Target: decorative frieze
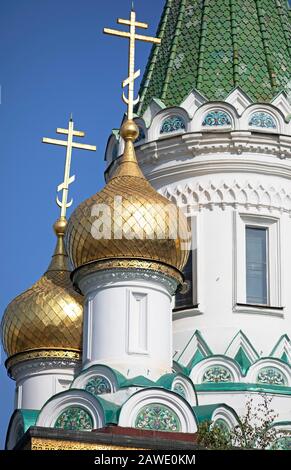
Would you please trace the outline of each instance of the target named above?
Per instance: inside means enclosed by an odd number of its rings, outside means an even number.
[[[93,394],[96,398],[96,396],[112,392],[112,389],[109,381],[105,377],[98,375],[91,377],[87,382],[86,387],[85,385],[85,390]]]
[[[202,380],[203,383],[208,382],[216,382],[214,383],[221,382],[230,382],[232,381],[232,377],[230,372],[227,368],[220,366],[212,366],[207,369],[204,373]]]
[[[173,410],[168,407],[164,405],[156,404],[151,404],[143,407],[139,412],[136,418],[135,423],[135,428],[140,429],[156,431],[179,432],[181,431],[181,426],[180,421],[177,415]]]
[[[172,202],[180,206],[188,206],[193,207],[199,210],[204,207],[220,206],[222,209],[227,206],[231,206],[235,208],[238,206],[248,207],[265,208],[270,211],[275,210],[291,213],[291,192],[287,192],[283,187],[279,189],[274,186],[265,186],[262,184],[254,184],[246,180],[244,183],[235,180],[231,183],[223,181],[218,182],[209,180],[207,183],[198,182],[193,184],[188,183],[184,185],[169,186],[160,192]]]
[[[58,429],[70,430],[81,431],[91,431],[93,428],[93,420],[89,413],[85,410],[80,407],[76,406],[71,406],[66,409],[61,413],[57,419],[54,427]]]
[[[287,379],[282,372],[278,369],[274,367],[266,367],[262,369],[261,369],[258,375],[257,380],[258,383],[266,384],[277,385],[287,386]]]

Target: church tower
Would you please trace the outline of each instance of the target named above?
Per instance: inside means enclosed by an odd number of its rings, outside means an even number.
[[[282,431],[291,430],[291,295],[288,282],[291,278],[291,184],[290,21],[288,3],[283,0],[166,0],[156,39],[138,33],[149,26],[137,20],[133,7],[129,19],[117,19],[129,32],[105,28],[104,33],[129,39],[128,77],[123,83],[127,112],[119,130],[110,135],[106,152],[106,183],[103,189],[77,206],[67,224],[68,188],[74,177],[70,177],[70,156],[74,136],[84,136],[72,126],[57,131],[69,135],[64,183],[58,187],[63,193],[60,218],[55,227],[58,243],[53,261],[47,273],[32,289],[10,304],[3,318],[3,341],[9,357],[7,364],[19,386],[23,385],[27,398],[18,401],[7,432],[7,449],[194,449],[199,425],[205,420],[229,433],[236,427],[250,397],[258,404],[263,393],[272,399],[272,406],[279,415],[274,427]],[[42,374],[32,379],[35,357],[26,357],[27,351],[49,348],[77,351],[80,359],[63,390],[50,388],[40,395],[38,391],[45,383]],[[154,43],[140,90],[140,99],[135,99],[135,82],[141,72],[134,69],[136,40]],[[72,332],[67,304],[73,300],[79,315],[75,341],[68,342]],[[24,354],[26,361],[23,374],[18,380],[16,359]],[[46,343],[38,333],[49,319],[50,341]],[[43,296],[38,284],[51,287],[51,277],[54,283],[52,303],[47,292]],[[63,370],[54,375],[46,371],[50,386],[57,379],[61,384]],[[61,275],[66,277],[66,284],[61,283],[63,303],[58,296]],[[61,321],[50,314],[60,307]],[[290,446],[290,438],[283,438],[279,446]],[[65,265],[68,257],[72,268],[71,276]],[[47,143],[61,143],[46,138]]]
[[[286,0],[233,0],[229,1],[167,0],[157,32],[162,45],[153,47],[140,89],[140,101],[135,110],[135,121],[141,131],[136,145],[137,158],[147,179],[163,195],[183,209],[192,227],[192,250],[184,271],[188,288],[176,295],[173,311],[173,356],[177,370],[185,370],[194,383],[198,394],[199,404],[204,405],[220,400],[234,408],[238,414],[243,414],[246,402],[250,397],[256,402],[260,393],[266,393],[272,400],[272,406],[279,415],[278,421],[289,429],[291,424],[290,404],[291,368],[291,297],[290,293],[291,225],[291,125],[290,10]],[[115,132],[109,139],[106,156],[108,178],[119,164],[119,156],[124,145]]]

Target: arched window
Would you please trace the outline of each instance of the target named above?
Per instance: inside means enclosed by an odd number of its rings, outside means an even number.
[[[185,130],[186,126],[184,121],[181,117],[176,115],[172,115],[165,119],[162,124],[160,130],[160,134],[164,134],[169,133]]]
[[[249,120],[249,126],[252,127],[263,128],[270,129],[274,129],[277,127],[274,119],[269,113],[263,112],[257,112],[252,114]]]
[[[228,113],[225,112],[220,110],[214,110],[210,112],[204,117],[203,123],[202,121],[202,126],[207,127],[223,127],[227,126],[227,127],[231,126],[232,123],[231,118]]]

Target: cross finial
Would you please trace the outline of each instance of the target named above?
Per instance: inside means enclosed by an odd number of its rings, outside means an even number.
[[[136,34],[136,28],[148,29],[148,24],[136,21],[136,13],[134,10],[134,5],[132,1],[132,7],[129,20],[122,19],[118,19],[116,23],[129,26],[130,30],[129,32],[120,31],[112,29],[104,28],[104,33],[130,39],[129,40],[129,62],[128,66],[129,70],[129,75],[127,79],[123,81],[122,86],[124,88],[128,86],[128,96],[127,98],[123,92],[123,101],[127,104],[128,108],[127,117],[129,121],[133,119],[133,106],[139,102],[139,97],[136,99],[134,99],[134,85],[135,81],[140,75],[140,70],[135,72],[135,41],[137,40],[154,43],[155,44],[160,44],[161,40],[158,38]]]
[[[73,201],[72,199],[68,203],[68,197],[69,185],[75,181],[75,176],[70,176],[71,163],[72,153],[72,149],[75,148],[93,151],[96,151],[96,146],[95,146],[73,142],[73,137],[84,137],[85,133],[81,131],[74,130],[74,125],[72,113],[71,114],[69,122],[68,129],[57,128],[56,133],[63,134],[68,136],[68,140],[62,140],[47,138],[43,138],[42,142],[44,143],[58,145],[67,147],[64,175],[64,181],[57,188],[57,192],[62,191],[62,201],[56,198],[57,205],[61,208],[61,218],[66,218],[66,210],[72,205]]]

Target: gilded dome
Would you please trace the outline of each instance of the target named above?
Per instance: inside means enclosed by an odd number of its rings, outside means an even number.
[[[93,262],[106,265],[105,261],[113,260],[142,260],[160,263],[167,265],[178,271],[182,270],[188,258],[188,246],[189,236],[186,218],[176,206],[157,192],[144,177],[136,160],[133,142],[139,133],[134,122],[126,121],[121,130],[121,134],[125,141],[125,150],[118,167],[108,183],[102,190],[79,205],[70,218],[66,234],[66,249],[75,269]],[[178,218],[178,222],[176,228],[174,222]]]
[[[5,310],[1,326],[3,347],[9,357],[17,354],[35,350],[44,351],[59,350],[68,351],[74,351],[80,354],[82,338],[83,301],[82,296],[74,291],[70,278],[70,271],[68,267],[68,258],[65,252],[63,239],[66,226],[66,219],[57,221],[54,227],[58,238],[57,245],[50,266],[44,275],[29,289],[14,299]]]

